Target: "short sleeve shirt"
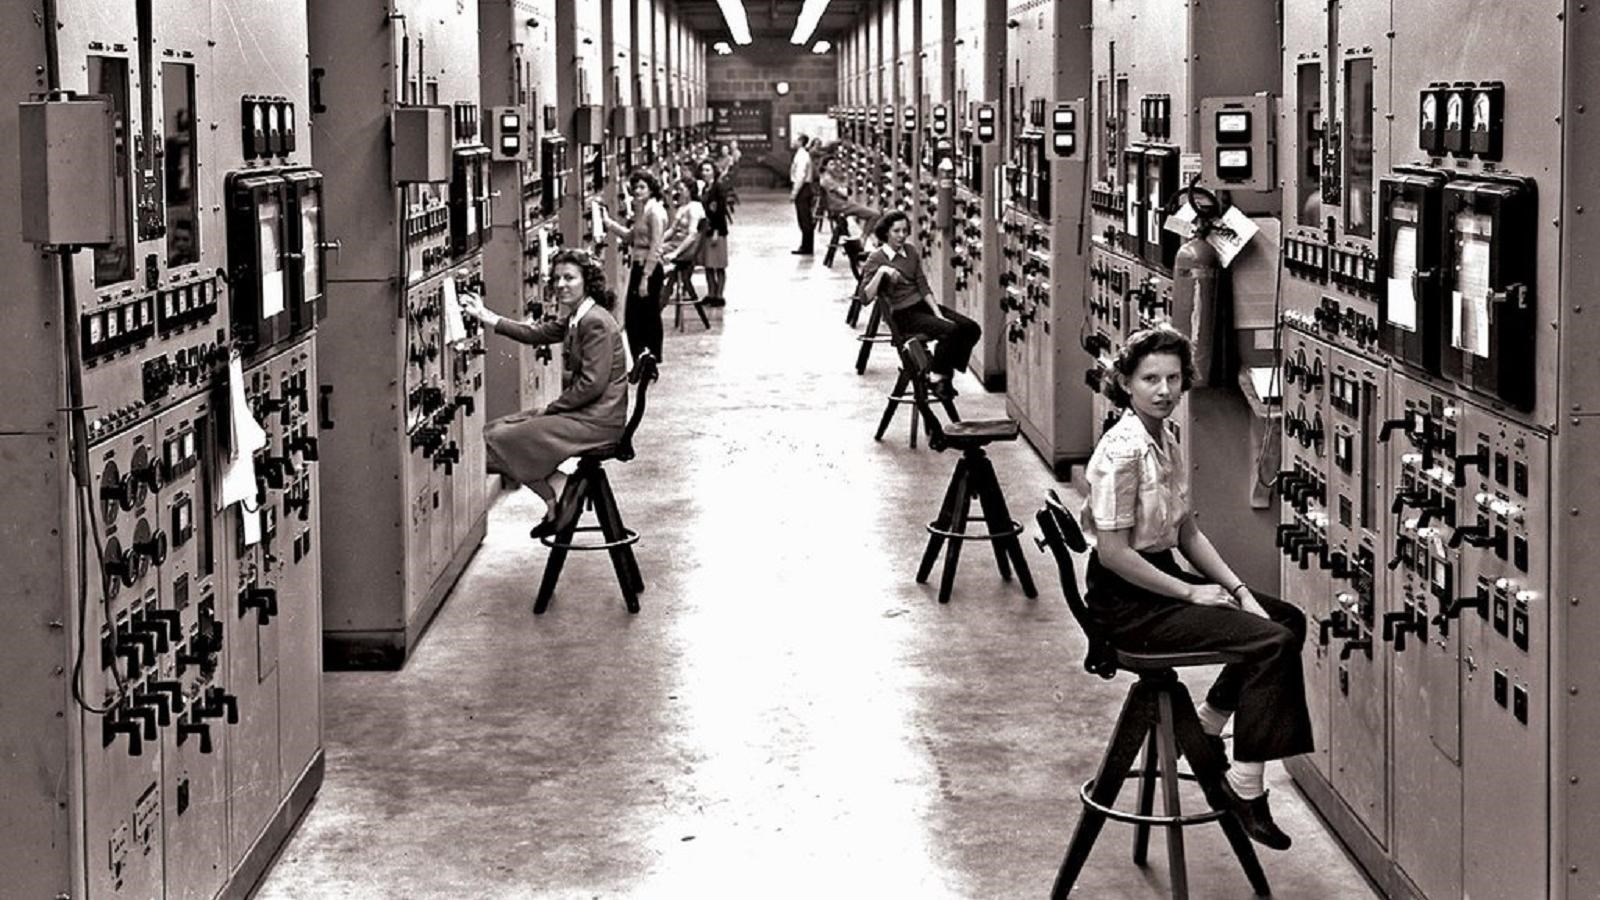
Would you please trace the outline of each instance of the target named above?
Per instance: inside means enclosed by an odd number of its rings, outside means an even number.
[[[1130,411],[1100,438],[1086,470],[1089,491],[1081,517],[1086,531],[1096,534],[1104,531],[1131,530],[1129,542],[1133,550],[1149,553],[1176,548],[1180,531],[1191,510],[1187,460],[1168,423],[1163,422],[1159,438],[1150,434],[1136,414]]]

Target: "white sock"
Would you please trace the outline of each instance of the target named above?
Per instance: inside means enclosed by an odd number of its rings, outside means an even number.
[[[1198,717],[1206,734],[1214,736],[1220,735],[1223,729],[1231,717],[1232,712],[1214,707],[1207,702],[1203,702],[1197,710]]]
[[[1265,794],[1264,781],[1264,762],[1241,762],[1235,761],[1225,774],[1230,785],[1241,799],[1250,800]]]

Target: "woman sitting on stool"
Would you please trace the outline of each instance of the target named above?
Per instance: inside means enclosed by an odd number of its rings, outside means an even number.
[[[1223,667],[1197,714],[1220,754],[1222,728],[1236,711],[1233,764],[1213,805],[1233,812],[1252,838],[1274,849],[1288,849],[1292,840],[1273,823],[1263,782],[1264,763],[1312,751],[1313,737],[1305,696],[1300,653],[1306,630],[1305,615],[1295,606],[1269,598],[1256,598],[1207,539],[1190,508],[1189,470],[1183,449],[1166,423],[1195,376],[1189,340],[1165,325],[1134,333],[1118,356],[1106,392],[1125,414],[1100,440],[1086,469],[1089,492],[1081,518],[1086,531],[1098,537],[1086,571],[1086,604],[1116,647],[1139,652],[1222,652],[1242,655],[1245,661]],[[1180,568],[1175,549],[1198,574]]]
[[[706,214],[701,201],[701,190],[695,177],[686,177],[680,183],[680,204],[664,238],[662,254],[665,264],[672,267],[668,274],[669,298],[671,281],[676,280],[683,285],[686,294],[693,297],[692,275],[699,258],[705,226]]]
[[[534,491],[546,504],[544,519],[531,532],[535,538],[555,533],[564,520],[580,511],[559,509],[557,499],[565,479],[556,469],[565,459],[612,444],[622,437],[627,418],[627,361],[620,328],[610,313],[616,298],[606,286],[601,262],[582,249],[563,249],[551,259],[551,291],[565,316],[532,325],[504,318],[486,309],[478,298],[465,295],[462,308],[496,332],[523,343],[534,345],[563,341],[564,392],[541,410],[527,410],[498,418],[484,427],[488,470],[514,479]]]
[[[862,267],[861,290],[866,298],[874,301],[884,292],[896,328],[902,334],[935,339],[937,343],[931,362],[930,386],[939,397],[947,399],[956,395],[950,379],[956,369],[966,370],[973,349],[981,337],[981,328],[977,323],[935,300],[917,248],[909,242],[910,224],[908,216],[899,210],[887,213],[879,219],[874,233],[881,244],[867,258]]]

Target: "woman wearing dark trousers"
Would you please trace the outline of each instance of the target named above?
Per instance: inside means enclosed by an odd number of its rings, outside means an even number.
[[[661,188],[657,179],[649,172],[637,171],[630,175],[629,184],[635,211],[631,224],[620,224],[607,213],[605,223],[608,232],[627,238],[630,271],[625,303],[624,324],[630,351],[634,359],[647,349],[659,361],[662,357],[664,333],[661,318],[661,296],[664,279],[662,260],[663,244],[669,219],[661,200]]]
[[[1263,781],[1264,763],[1312,751],[1313,735],[1306,703],[1300,653],[1306,631],[1305,615],[1293,605],[1253,594],[1204,535],[1191,509],[1187,459],[1167,421],[1195,377],[1189,340],[1165,325],[1133,334],[1116,360],[1106,392],[1125,414],[1099,441],[1085,473],[1090,491],[1081,517],[1086,531],[1098,537],[1086,571],[1086,604],[1117,647],[1144,652],[1223,652],[1242,655],[1245,661],[1223,667],[1198,711],[1203,729],[1219,746],[1222,727],[1234,717],[1234,761],[1213,804],[1234,813],[1252,838],[1274,849],[1288,849],[1292,840],[1273,822]],[[1180,555],[1197,574],[1179,566]]]
[[[976,322],[937,302],[927,278],[918,249],[908,241],[910,226],[908,215],[901,211],[890,211],[878,220],[874,233],[881,244],[867,258],[862,267],[861,292],[873,302],[882,294],[886,297],[895,326],[903,335],[916,335],[937,340],[931,363],[930,386],[938,397],[947,399],[956,395],[951,381],[954,371],[967,369],[974,348],[981,337],[981,328]]]

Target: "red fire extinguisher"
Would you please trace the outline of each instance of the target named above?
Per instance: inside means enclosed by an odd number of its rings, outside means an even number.
[[[1213,192],[1192,184],[1173,196],[1172,208],[1180,208],[1185,198],[1197,212],[1190,235],[1178,250],[1173,263],[1173,325],[1191,339],[1196,375],[1195,388],[1226,381],[1231,315],[1230,303],[1226,302],[1228,290],[1220,255],[1206,237],[1222,227],[1222,204]]]

